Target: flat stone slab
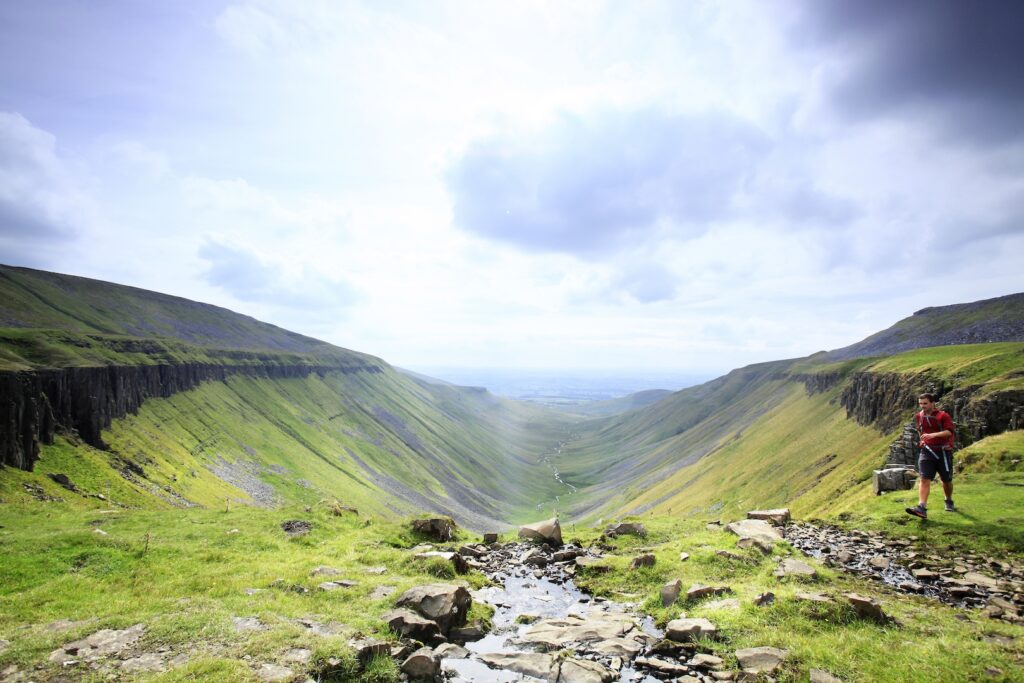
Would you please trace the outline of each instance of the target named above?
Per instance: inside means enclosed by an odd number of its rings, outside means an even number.
[[[757,539],[770,543],[783,539],[783,534],[778,529],[768,522],[761,520],[749,519],[729,523],[724,529],[730,533],[737,535],[740,539],[747,538]]]
[[[548,619],[537,622],[520,637],[520,642],[546,647],[552,649],[560,649],[566,642],[578,642],[583,643],[616,639],[626,635],[636,627],[633,620],[623,615],[611,615],[598,612],[591,612],[585,618],[574,615],[559,619]]]
[[[260,666],[256,673],[259,680],[263,683],[288,683],[296,677],[296,673],[289,668],[274,664],[265,663]]]
[[[817,573],[815,569],[805,562],[790,558],[782,560],[773,573],[775,577],[782,578],[793,577],[807,579],[813,579],[817,577]]]
[[[488,653],[479,655],[479,659],[490,667],[507,670],[545,680],[557,680],[558,667],[554,656],[540,653],[527,653]]]
[[[51,653],[49,660],[56,663],[63,663],[76,660],[83,660],[87,661],[119,654],[134,645],[141,638],[145,631],[145,625],[140,623],[126,629],[120,630],[105,629],[98,631],[83,639],[69,643]]]
[[[746,514],[748,519],[760,520],[767,521],[776,525],[785,525],[791,518],[789,508],[777,509],[750,511]]]
[[[737,650],[735,654],[741,668],[746,672],[758,674],[764,673],[769,674],[777,670],[789,655],[788,650],[771,647],[755,647]]]
[[[557,683],[609,683],[616,678],[613,672],[597,662],[578,659],[568,659],[561,662],[557,679]]]
[[[703,637],[714,637],[717,633],[717,628],[713,623],[706,619],[700,618],[684,618],[670,621],[666,626],[665,635],[667,639],[677,642],[684,642],[695,641]]]
[[[835,601],[829,596],[818,593],[796,592],[793,597],[799,601],[814,602],[824,604],[833,604]]]
[[[120,662],[120,670],[131,673],[154,672],[158,672],[164,670],[165,664],[162,656],[157,653],[145,653],[140,656],[128,659]]]
[[[627,658],[631,659],[641,652],[644,648],[644,644],[633,639],[629,638],[611,638],[600,641],[593,645],[590,649],[596,653]]]

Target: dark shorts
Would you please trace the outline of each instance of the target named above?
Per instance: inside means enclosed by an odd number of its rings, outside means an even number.
[[[937,475],[944,482],[951,482],[953,474],[952,450],[947,448],[936,447],[931,449],[921,448],[919,453],[918,470],[921,476],[934,481]]]

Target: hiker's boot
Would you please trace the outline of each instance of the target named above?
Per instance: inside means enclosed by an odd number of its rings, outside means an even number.
[[[927,519],[927,511],[924,505],[918,504],[917,506],[911,507],[906,508],[906,512],[911,515],[918,517],[922,519]]]
[[[954,503],[952,499],[945,499],[945,506],[944,510],[947,512],[955,512],[955,508]]]

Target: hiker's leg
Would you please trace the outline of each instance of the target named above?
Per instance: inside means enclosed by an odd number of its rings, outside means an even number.
[[[952,499],[953,495],[953,485],[952,480],[948,481],[943,481],[942,484],[944,493],[946,499]]]
[[[932,480],[924,476],[920,476],[919,493],[919,502],[921,506],[926,507],[928,498],[930,494],[931,481]]]

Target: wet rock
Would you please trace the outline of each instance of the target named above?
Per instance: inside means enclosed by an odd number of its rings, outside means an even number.
[[[668,639],[679,642],[695,641],[701,638],[709,637],[712,638],[717,635],[717,627],[707,619],[699,618],[674,619],[667,624],[665,634]]]
[[[525,565],[543,567],[547,565],[549,561],[548,557],[538,548],[531,548],[524,553],[520,558],[520,563]]]
[[[284,532],[291,537],[296,537],[304,535],[312,529],[312,525],[310,522],[302,520],[287,520],[280,525]]]
[[[440,657],[433,649],[425,647],[415,651],[404,660],[401,665],[401,671],[414,681],[419,680],[426,680],[433,681],[434,677],[440,673]]]
[[[432,638],[440,633],[440,629],[437,623],[420,615],[409,609],[397,609],[388,612],[381,617],[387,623],[390,629],[403,636],[407,636],[422,642],[429,642]]]
[[[872,620],[881,623],[889,622],[889,618],[883,611],[880,603],[876,600],[872,598],[863,596],[853,593],[846,593],[845,597],[861,618]]]
[[[773,573],[775,577],[784,578],[793,577],[805,579],[813,579],[817,577],[817,573],[815,569],[806,563],[799,560],[789,558],[782,561]]]
[[[809,673],[809,683],[843,683],[842,680],[828,672],[820,669],[811,669]]]
[[[701,653],[694,656],[688,663],[689,665],[697,667],[715,669],[722,668],[724,665],[724,660],[721,658],[713,655]]]
[[[750,511],[746,514],[748,519],[767,521],[778,526],[784,526],[790,519],[790,510],[788,509],[777,509]]]
[[[518,533],[520,539],[535,541],[549,544],[557,547],[563,544],[560,525],[557,518],[551,519],[521,526]]]
[[[656,560],[655,555],[651,554],[645,554],[634,558],[631,563],[630,568],[633,569],[638,569],[644,567],[653,567]]]
[[[771,592],[765,592],[760,594],[753,599],[753,604],[758,607],[765,606],[769,605],[775,602],[775,594]]]
[[[296,676],[295,672],[288,668],[274,664],[265,663],[260,666],[256,673],[258,679],[263,683],[287,683],[294,680]]]
[[[868,563],[871,567],[882,570],[885,570],[889,568],[891,564],[891,560],[889,558],[882,556],[874,556],[869,559]]]
[[[648,532],[642,523],[629,523],[623,522],[609,525],[605,530],[604,534],[611,538],[623,535],[629,535],[646,538]]]
[[[554,657],[546,654],[521,652],[523,653],[489,653],[479,655],[479,659],[492,668],[504,669],[544,680],[557,680],[558,665]]]
[[[458,659],[463,659],[469,657],[470,654],[468,650],[454,643],[444,643],[436,648],[436,653],[443,658]]]
[[[579,659],[567,659],[562,661],[556,679],[558,683],[609,683],[616,677],[611,670],[595,662]]]
[[[660,591],[660,595],[663,606],[667,607],[674,603],[678,598],[682,589],[682,580],[676,579],[665,584]]]
[[[325,576],[341,575],[341,570],[333,567],[325,566],[319,566],[310,571],[310,577]]]
[[[758,539],[770,543],[783,539],[782,533],[776,528],[769,523],[762,520],[747,519],[728,524],[725,528],[727,532],[737,535],[740,539],[747,538]]]
[[[757,674],[771,674],[778,670],[789,654],[788,650],[771,647],[756,647],[737,650],[735,655],[741,668],[746,672]]]
[[[462,555],[453,552],[435,551],[415,553],[412,558],[422,561],[426,561],[434,558],[438,558],[451,563],[457,573],[463,574],[469,571],[469,566],[466,559]]]
[[[582,643],[602,641],[621,637],[634,629],[634,622],[629,617],[601,612],[591,612],[585,618],[577,615],[569,615],[565,618],[541,620],[520,636],[520,642],[536,645],[550,649],[560,649],[566,642],[578,642]]]
[[[596,653],[631,659],[644,649],[644,645],[635,639],[627,638],[611,638],[597,641],[591,648]]]
[[[430,519],[423,519],[413,520],[411,524],[413,531],[427,536],[438,541],[445,542],[453,540],[455,536],[456,526],[454,521],[450,518],[432,518]]]
[[[667,676],[679,676],[688,674],[690,670],[688,666],[664,659],[653,657],[639,657],[633,662],[636,667],[642,667],[656,671]]]

